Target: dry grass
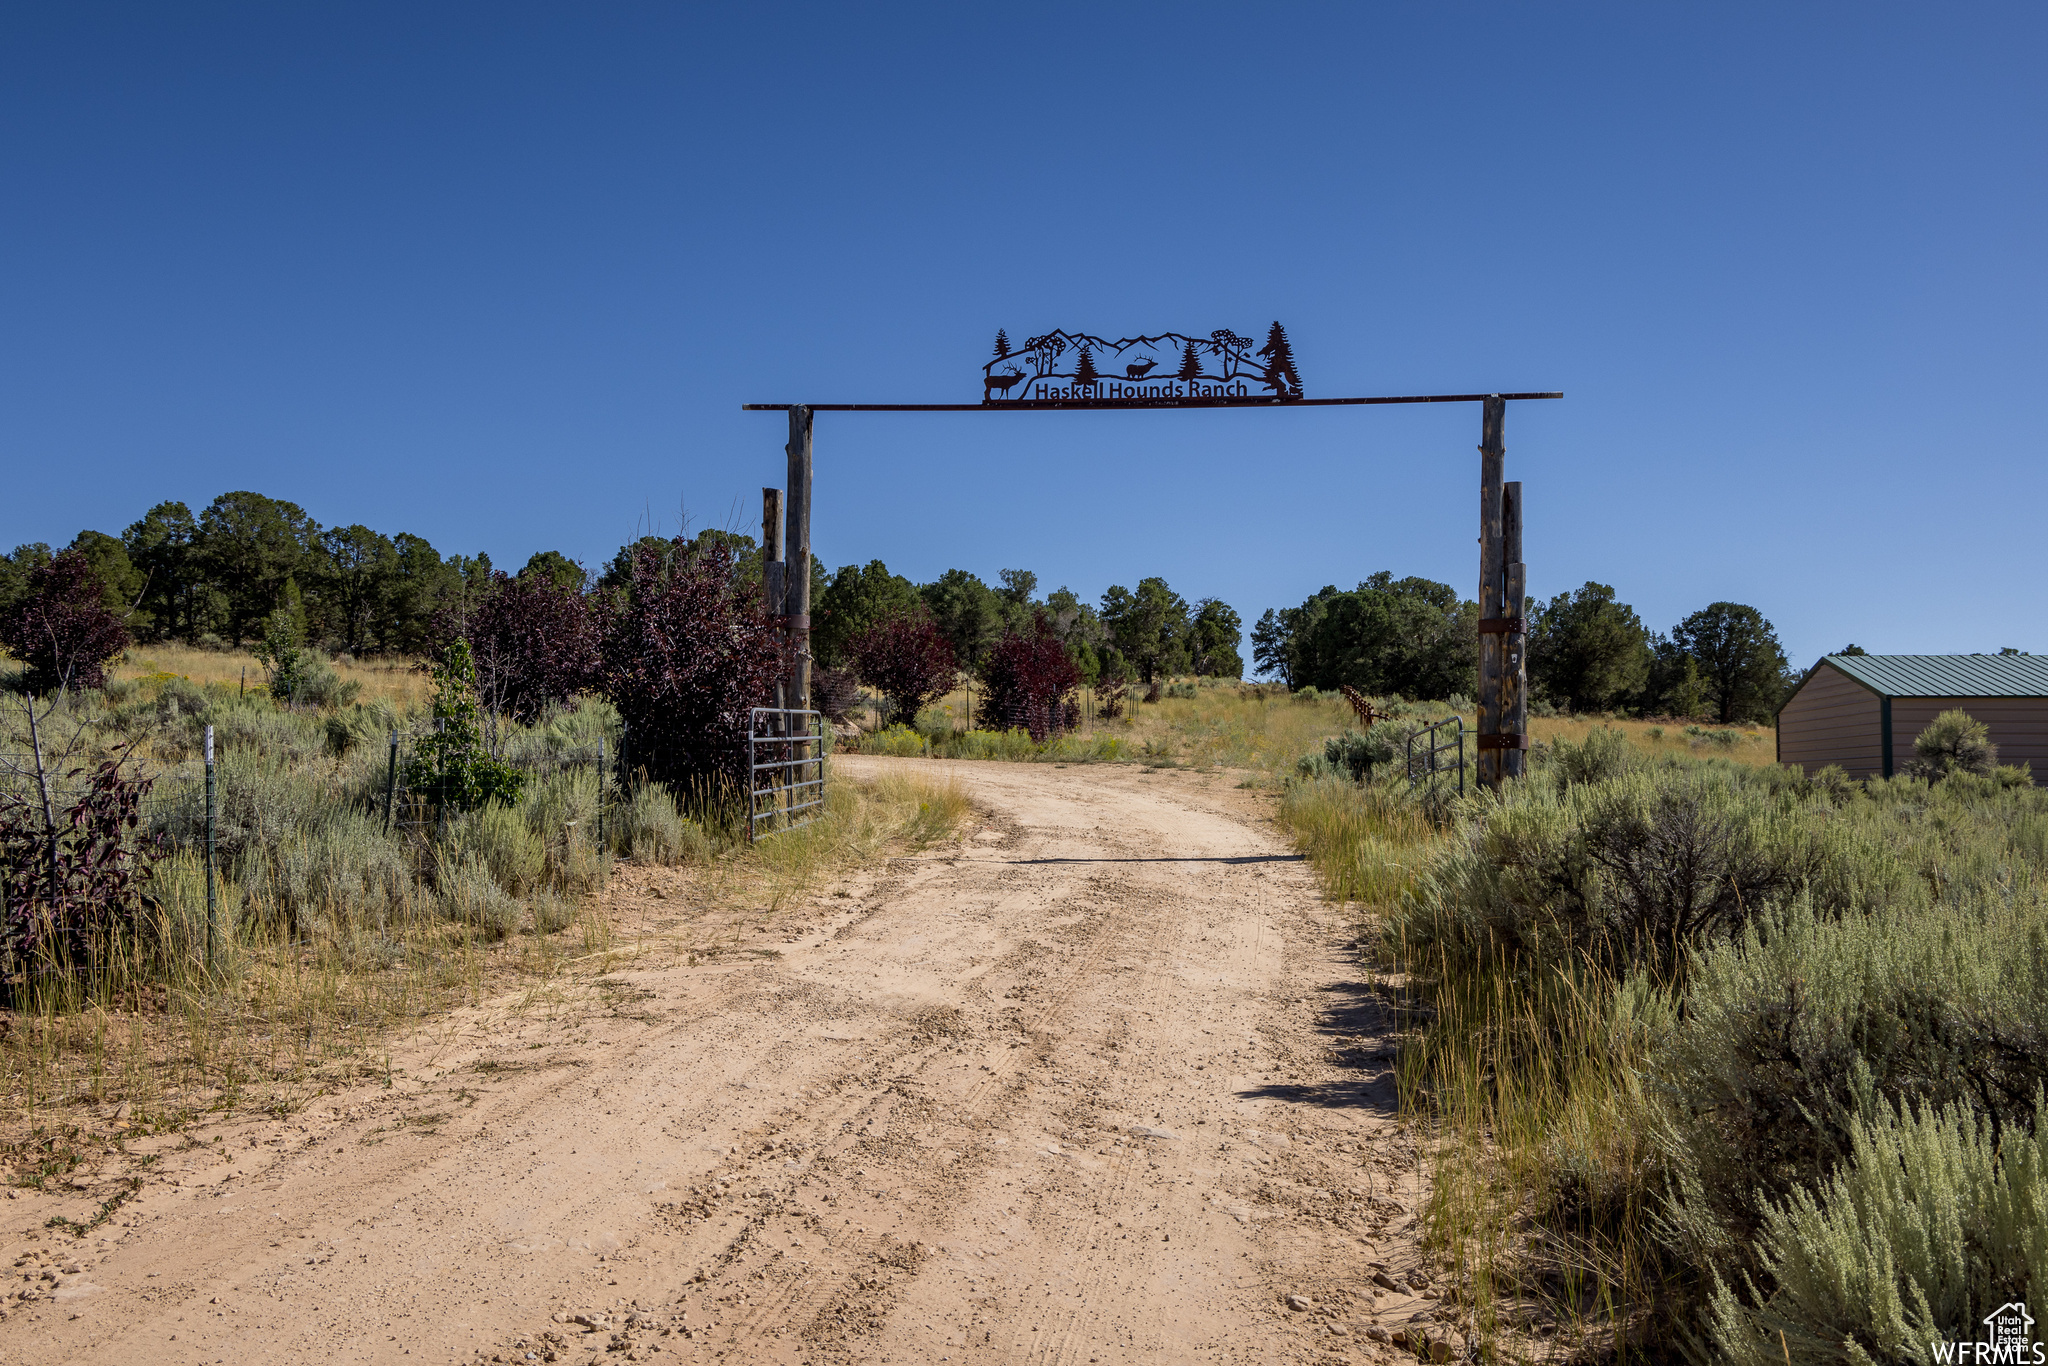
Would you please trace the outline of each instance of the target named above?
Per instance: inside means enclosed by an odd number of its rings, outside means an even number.
[[[1104,730],[1124,736],[1138,757],[1152,761],[1245,770],[1266,782],[1287,776],[1302,756],[1319,750],[1326,739],[1358,726],[1352,710],[1340,697],[1326,696],[1308,702],[1275,689],[1231,683],[1200,683],[1193,698],[1167,696],[1153,704],[1134,703],[1129,716],[1100,724]],[[1764,767],[1775,762],[1774,733],[1770,726],[1733,726],[1562,716],[1530,719],[1533,743],[1582,742],[1588,733],[1602,726],[1620,730],[1643,755],[1700,754]],[[1448,714],[1443,708],[1420,703],[1417,713]],[[1468,729],[1477,723],[1469,711],[1463,716]]]
[[[185,677],[202,686],[213,682],[229,687],[261,687],[266,675],[262,666],[247,650],[205,650],[171,641],[130,647],[108,674],[113,679],[139,679],[162,675]],[[341,679],[361,684],[360,702],[383,702],[399,713],[416,706],[424,706],[432,692],[431,678],[417,661],[405,657],[353,661],[344,656],[333,664]]]
[[[1767,724],[1741,724],[1723,727],[1715,723],[1662,722],[1563,716],[1531,719],[1529,728],[1533,743],[1581,742],[1595,729],[1603,727],[1622,731],[1636,749],[1651,757],[1667,754],[1688,754],[1727,758],[1751,766],[1769,766],[1776,763],[1775,729]]]
[[[1423,1222],[1432,1252],[1455,1270],[1482,1360],[1566,1360],[1623,1351],[1665,1293],[1640,1188],[1598,1178],[1641,1169],[1648,1156],[1642,1062],[1613,1030],[1607,989],[1565,983],[1531,984],[1513,972],[1460,969],[1381,931],[1435,856],[1463,836],[1457,809],[1442,823],[1398,785],[1363,786],[1329,778],[1288,784],[1278,815],[1317,871],[1328,897],[1350,908],[1410,1015],[1396,1070],[1403,1111],[1429,1161],[1431,1185]],[[1770,731],[1748,730],[1733,744],[1698,740],[1667,724],[1548,718],[1531,723],[1539,743],[1578,742],[1603,723],[1623,733],[1642,756],[1684,753],[1755,763],[1771,762]],[[1305,751],[1351,722],[1348,706],[1303,705],[1266,731]],[[1585,1213],[1559,1210],[1561,1159],[1594,1177]],[[1271,716],[1273,703],[1245,705],[1254,717]],[[1182,714],[1200,718],[1202,703],[1181,703]]]
[[[1532,1243],[1530,1214],[1556,1190],[1559,1137],[1610,1170],[1630,1170],[1641,1161],[1639,1071],[1614,1045],[1600,998],[1535,999],[1514,974],[1455,971],[1402,940],[1385,940],[1380,929],[1434,855],[1461,836],[1456,825],[1438,824],[1399,788],[1323,780],[1290,785],[1278,813],[1318,872],[1328,897],[1348,905],[1410,1015],[1396,1069],[1402,1111],[1428,1161],[1431,1188],[1423,1215],[1428,1247],[1455,1272],[1480,1360],[1565,1359],[1612,1344],[1617,1325],[1655,1299],[1655,1257],[1643,1232],[1643,1210],[1624,1210],[1620,1219],[1562,1228],[1552,1219],[1544,1247]],[[1508,1039],[1517,1040],[1512,1069],[1494,1065]],[[1554,1026],[1559,1017],[1579,1018],[1580,1028],[1559,1032]]]
[[[0,1157],[17,1183],[37,1185],[83,1178],[127,1138],[255,1113],[287,1114],[313,1097],[362,1079],[389,1076],[393,1052],[452,1010],[491,1003],[509,1009],[558,1011],[590,994],[597,979],[623,962],[699,962],[810,902],[836,876],[895,852],[949,839],[969,810],[958,784],[893,774],[870,785],[834,782],[820,821],[678,867],[620,864],[606,889],[575,901],[567,927],[544,933],[533,925],[497,941],[424,902],[374,935],[291,945],[226,945],[210,978],[194,955],[182,956],[167,984],[158,965],[119,962],[89,988],[50,978],[18,1009],[0,1014]]]

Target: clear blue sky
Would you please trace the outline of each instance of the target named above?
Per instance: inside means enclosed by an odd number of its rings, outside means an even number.
[[[1852,640],[1880,653],[2048,648],[2040,599],[2047,10],[2038,5],[377,5],[8,5],[0,18],[0,545],[121,529],[153,502],[249,488],[298,502],[325,524],[361,522],[516,566],[542,547],[595,563],[648,524],[757,524],[760,486],[782,483],[780,415],[740,413],[742,401],[974,401],[993,333],[1289,330],[1310,395],[1564,389],[1566,400],[1510,409],[1508,471],[1525,481],[1532,591],[1607,581],[1658,630],[1716,598],[1761,607],[1798,663]],[[1273,412],[820,415],[815,548],[830,565],[879,557],[912,578],[1023,566],[1089,596],[1149,574],[1256,614],[1385,567],[1474,588],[1478,411],[1468,407]]]

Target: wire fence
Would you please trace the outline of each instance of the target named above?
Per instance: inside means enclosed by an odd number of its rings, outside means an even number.
[[[409,762],[428,729],[390,730],[379,745],[356,743],[341,752],[288,754],[252,747],[215,750],[213,727],[206,726],[199,754],[183,760],[124,760],[116,776],[141,788],[123,793],[119,849],[94,847],[93,812],[106,804],[104,759],[0,749],[0,877],[9,878],[9,920],[76,916],[85,903],[93,862],[142,852],[171,857],[152,885],[162,892],[170,875],[181,935],[213,970],[222,943],[236,934],[234,907],[258,911],[294,943],[302,938],[305,907],[360,901],[381,915],[395,902],[447,894],[442,841],[452,816],[444,785]],[[528,813],[552,872],[561,860],[580,858],[600,879],[624,792],[616,745],[600,740],[526,750],[502,762],[522,775]],[[51,862],[49,874],[22,861]],[[52,965],[66,975],[90,970]],[[581,772],[583,783],[556,781]],[[17,971],[0,961],[0,977]]]

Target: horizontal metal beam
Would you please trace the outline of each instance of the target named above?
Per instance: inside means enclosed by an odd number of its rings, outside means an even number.
[[[1466,402],[1480,402],[1492,397],[1507,400],[1562,399],[1563,392],[1529,392],[1501,394],[1469,394],[1305,399],[1277,399],[1260,397],[1118,400],[1026,400],[957,404],[742,404],[743,411],[786,411],[795,407],[806,407],[815,412],[979,412],[1068,410],[1114,410],[1168,408],[1276,408]]]

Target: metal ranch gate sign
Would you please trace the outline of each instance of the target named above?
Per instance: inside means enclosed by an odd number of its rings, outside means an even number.
[[[1314,398],[1305,396],[1290,340],[1276,320],[1261,345],[1226,328],[1201,336],[1171,332],[1117,338],[1056,330],[1028,338],[1019,348],[999,329],[992,358],[983,365],[980,403],[899,403],[743,404],[744,411],[786,411],[789,423],[787,511],[780,490],[764,489],[764,605],[769,615],[784,622],[794,668],[778,689],[778,706],[801,711],[810,707],[810,523],[814,415],[819,412],[972,412],[1187,408],[1270,408],[1472,402],[1482,405],[1479,611],[1481,615],[1477,744],[1480,782],[1490,785],[1521,773],[1528,745],[1521,484],[1504,480],[1504,425],[1508,401],[1559,399],[1561,392],[1480,393]]]
[[[1017,406],[1090,400],[1139,406],[1206,400],[1301,399],[1303,395],[1291,348],[1282,325],[1275,320],[1258,350],[1253,339],[1221,328],[1202,338],[1171,332],[1115,340],[1057,330],[1030,339],[1014,351],[1004,330],[997,333],[994,358],[983,367],[983,403]]]

